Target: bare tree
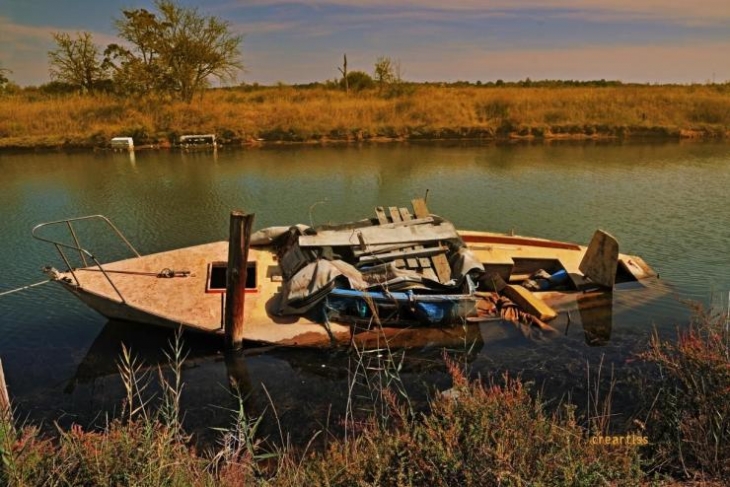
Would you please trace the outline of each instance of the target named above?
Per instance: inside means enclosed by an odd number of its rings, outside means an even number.
[[[385,56],[380,56],[375,63],[374,78],[379,87],[381,93],[385,85],[388,85],[394,82],[396,78],[394,68],[394,64],[390,58]]]
[[[347,58],[345,53],[343,56],[344,59],[343,63],[343,67],[338,69],[341,73],[343,76],[344,84],[346,93],[349,93],[349,83],[348,79],[347,62]]]
[[[83,91],[92,92],[106,78],[106,68],[101,57],[99,49],[93,42],[91,32],[77,32],[76,37],[72,38],[68,33],[52,33],[57,49],[48,52],[50,67],[50,75],[52,80],[64,82],[77,87]]]

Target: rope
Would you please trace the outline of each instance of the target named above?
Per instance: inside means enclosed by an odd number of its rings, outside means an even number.
[[[31,288],[45,284],[52,281],[54,279],[49,279],[29,285],[24,286],[11,290],[0,293],[0,297]]]
[[[164,268],[159,272],[129,271],[119,270],[109,270],[105,269],[103,270],[91,268],[81,268],[76,271],[99,272],[135,275],[148,276],[162,278],[183,277],[187,277],[191,275],[191,271],[187,270],[176,271],[168,268]]]

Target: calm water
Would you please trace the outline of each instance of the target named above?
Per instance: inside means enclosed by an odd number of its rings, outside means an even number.
[[[561,144],[553,146],[375,145],[360,147],[297,147],[209,153],[139,152],[135,155],[104,153],[0,154],[0,206],[3,249],[0,253],[0,292],[44,279],[39,269],[46,264],[61,265],[53,249],[30,238],[30,228],[40,222],[98,213],[109,216],[143,254],[227,238],[228,211],[237,208],[256,213],[255,227],[293,223],[317,224],[369,217],[376,205],[406,205],[412,197],[428,194],[429,209],[450,219],[460,228],[502,231],[586,243],[597,227],[616,235],[623,251],[640,255],[660,273],[661,279],[639,295],[622,290],[615,292],[612,315],[595,317],[603,330],[604,346],[588,346],[581,321],[589,322],[590,309],[555,321],[561,335],[548,340],[527,336],[510,325],[495,325],[468,339],[478,344],[465,356],[475,373],[514,369],[559,391],[582,387],[586,364],[603,361],[620,367],[644,344],[653,327],[669,338],[687,321],[686,299],[726,307],[730,276],[730,145],[709,143],[631,144]],[[171,333],[108,322],[58,287],[50,284],[0,298],[0,352],[10,390],[20,415],[33,420],[90,423],[119,408],[122,387],[115,373],[120,340],[126,341],[147,363],[158,364]],[[251,387],[250,409],[261,412],[268,404],[264,385],[293,437],[305,438],[343,411],[352,359],[346,352],[272,351],[232,361],[221,354],[218,341],[186,337],[192,354],[185,371],[184,409],[192,430],[227,423],[225,408],[236,403],[228,392],[228,373],[233,371]],[[415,397],[434,387],[449,387],[439,348],[408,351],[402,376]],[[116,248],[99,251],[101,258],[119,258]]]

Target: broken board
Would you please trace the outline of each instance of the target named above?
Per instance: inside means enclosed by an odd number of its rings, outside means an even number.
[[[595,232],[591,241],[579,266],[580,271],[594,283],[600,286],[613,289],[615,282],[617,270],[619,251],[618,241],[611,235],[606,232],[599,229]]]

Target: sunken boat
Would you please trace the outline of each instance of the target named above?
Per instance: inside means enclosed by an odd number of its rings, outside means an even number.
[[[381,347],[385,339],[390,346],[406,346],[413,343],[444,343],[461,340],[463,328],[491,321],[506,320],[546,329],[563,307],[583,295],[610,293],[618,282],[639,282],[657,275],[640,257],[620,253],[615,238],[598,229],[588,246],[537,238],[487,232],[457,230],[450,221],[429,212],[425,199],[414,199],[411,208],[378,206],[373,217],[343,224],[312,227],[297,225],[265,228],[249,234],[243,295],[243,339],[250,342],[287,346],[322,347],[355,344],[365,347]],[[112,222],[100,214],[40,224],[33,229],[33,237],[54,244],[65,266],[61,270],[46,266],[46,274],[89,306],[109,319],[224,335],[230,242],[220,241],[142,256]],[[130,251],[132,257],[102,264],[80,241],[78,227],[89,220],[102,220]],[[44,236],[51,225],[69,229],[69,241]]]

